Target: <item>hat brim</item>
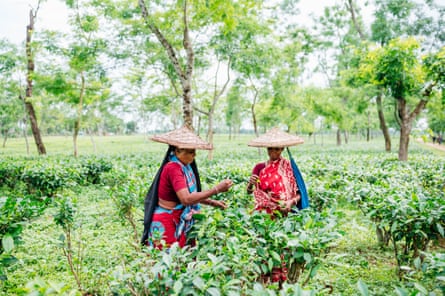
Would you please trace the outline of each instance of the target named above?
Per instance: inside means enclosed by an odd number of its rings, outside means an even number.
[[[281,148],[303,144],[305,140],[298,136],[289,134],[278,129],[279,128],[274,128],[269,131],[263,135],[259,136],[259,137],[252,140],[248,143],[248,146],[255,147],[279,147]]]
[[[168,144],[179,148],[190,149],[194,149],[211,150],[213,149],[213,145],[203,140],[198,136],[192,132],[188,127],[182,126],[184,127],[165,133],[166,134],[155,135],[151,137],[152,141]]]

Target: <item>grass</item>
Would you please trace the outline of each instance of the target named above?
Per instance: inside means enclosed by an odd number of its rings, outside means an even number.
[[[128,154],[148,152],[160,152],[165,150],[166,145],[149,140],[151,135],[114,135],[112,136],[79,136],[77,143],[79,155],[97,155]],[[361,137],[357,136],[350,136],[347,144],[343,141],[341,146],[336,146],[336,136],[333,134],[308,137],[304,135],[300,135],[306,142],[302,145],[290,149],[297,154],[301,151],[308,152],[316,154],[321,151],[329,150],[333,153],[342,153],[346,151],[364,151],[365,153],[380,152],[384,150],[384,143],[382,137],[376,137],[367,142]],[[230,137],[226,134],[215,134],[214,139],[214,152],[215,157],[228,151],[235,153],[245,149],[249,141],[256,136],[252,134],[243,134]],[[0,147],[0,155],[31,156],[36,156],[38,155],[35,143],[32,137],[28,137],[29,155],[27,151],[25,138],[8,138],[5,146]],[[73,155],[73,140],[71,136],[44,136],[42,139],[48,155],[64,155],[68,156]],[[445,151],[439,150],[415,141],[410,141],[410,150],[425,149],[436,153],[440,156],[445,156]],[[396,156],[398,146],[398,138],[393,138],[392,143],[393,147],[392,152]],[[198,154],[207,154],[203,150]]]
[[[394,283],[398,281],[395,269],[396,265],[394,261],[392,252],[390,250],[382,249],[378,246],[372,224],[359,211],[355,210],[341,209],[344,216],[339,223],[341,230],[344,234],[326,257],[324,261],[324,266],[315,279],[321,282],[328,286],[332,287],[332,295],[357,295],[357,283],[360,279],[367,284],[373,292],[369,295],[387,295],[388,291],[392,289]]]

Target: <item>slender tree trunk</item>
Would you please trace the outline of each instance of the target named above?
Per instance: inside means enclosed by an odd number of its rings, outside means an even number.
[[[213,121],[214,115],[216,108],[217,103],[221,97],[224,93],[230,81],[230,68],[231,60],[229,59],[227,66],[227,78],[222,88],[218,91],[218,79],[217,81],[219,70],[220,63],[218,60],[218,64],[215,75],[214,92],[212,103],[212,104],[208,113],[208,126],[207,139],[210,144],[213,144],[213,137],[214,133],[213,128]],[[211,160],[213,159],[213,150],[209,150],[208,153],[208,159]]]
[[[4,149],[6,147],[6,143],[8,138],[8,132],[7,130],[4,134],[4,138],[2,146]]]
[[[213,142],[213,134],[214,136],[213,127],[213,112],[215,112],[211,110],[209,113],[209,118],[207,136],[207,141],[212,144]],[[211,160],[213,159],[213,149],[209,150],[208,151],[208,159]]]
[[[384,137],[385,143],[385,151],[390,152],[391,150],[391,140],[388,128],[386,124],[386,123],[383,111],[382,97],[382,93],[379,93],[376,98],[376,102],[378,115],[380,126],[381,129]]]
[[[342,143],[341,138],[341,131],[342,130],[338,129],[337,128],[336,137],[337,146],[341,146],[341,141]]]
[[[360,23],[358,21],[356,17],[355,10],[355,6],[353,2],[353,0],[347,0],[347,5],[346,5],[351,15],[351,19],[357,32],[359,35],[361,40],[363,41],[366,39],[364,34],[363,33],[362,27]]]
[[[77,117],[75,121],[73,137],[73,154],[76,158],[78,155],[78,149],[77,140],[81,125],[81,120],[83,109],[83,104],[85,92],[86,83],[83,71],[81,74],[81,86],[77,111]]]
[[[180,78],[182,88],[183,106],[183,113],[184,125],[193,130],[193,118],[192,95],[192,80],[194,64],[194,53],[189,33],[187,14],[187,0],[183,3],[183,21],[184,25],[183,40],[183,46],[187,56],[186,60],[185,71],[181,66],[178,56],[175,50],[156,25],[152,20],[144,0],[138,0],[139,6],[141,9],[143,18],[151,31],[156,37],[166,51],[178,77]]]
[[[29,117],[31,128],[37,148],[39,155],[43,155],[46,154],[46,150],[42,140],[38,124],[34,107],[31,100],[33,93],[33,88],[34,62],[31,45],[32,36],[34,29],[34,24],[35,16],[31,9],[29,14],[30,20],[28,27],[27,25],[26,44],[27,68],[27,73],[26,78],[27,84],[25,98],[24,97],[25,107],[26,111]]]
[[[370,113],[368,110],[367,114],[368,124],[367,123],[366,134],[366,141],[369,142],[370,140]]]
[[[96,145],[93,135],[93,131],[89,130],[88,132],[90,137],[91,142],[93,146],[93,150],[95,154],[97,152]]]
[[[255,134],[258,138],[259,134],[257,124],[257,120],[255,110],[257,100],[258,96],[258,91],[253,83],[252,84],[254,91],[254,98],[252,103],[251,106],[252,121],[254,129]]]

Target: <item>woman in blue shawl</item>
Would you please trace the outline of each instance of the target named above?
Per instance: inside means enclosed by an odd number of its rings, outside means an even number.
[[[196,149],[212,150],[213,146],[201,139],[185,126],[181,128],[161,135],[152,136],[152,140],[170,145],[167,153],[145,199],[144,231],[141,243],[151,245],[157,248],[169,247],[174,243],[178,243],[181,248],[185,246],[187,233],[193,224],[193,214],[198,213],[200,209],[200,204],[204,204],[225,209],[226,205],[224,201],[211,199],[210,197],[226,191],[232,186],[233,182],[227,178],[209,190],[202,191],[197,166],[195,161]]]

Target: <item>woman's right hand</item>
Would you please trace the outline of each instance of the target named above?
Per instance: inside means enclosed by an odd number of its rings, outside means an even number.
[[[252,174],[249,179],[247,187],[247,191],[249,194],[253,192],[255,190],[256,186],[257,182],[258,184],[259,179],[258,175],[254,174]]]
[[[259,176],[254,174],[253,173],[249,179],[249,184],[255,186],[256,186],[257,183],[259,179]]]
[[[229,189],[233,184],[232,180],[228,179],[226,179],[222,181],[217,185],[215,186],[217,193],[225,192],[229,190]]]

